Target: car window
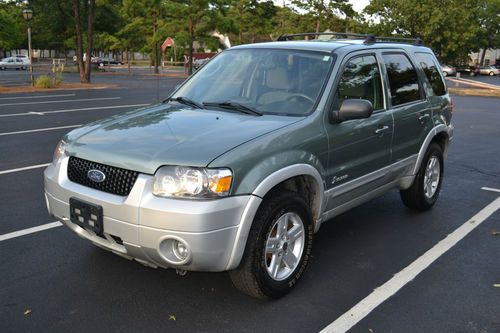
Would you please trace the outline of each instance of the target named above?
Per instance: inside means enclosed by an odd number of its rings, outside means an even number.
[[[336,97],[335,108],[339,109],[343,101],[347,99],[362,99],[369,100],[372,104],[374,110],[383,109],[383,98],[381,78],[379,68],[375,56],[371,55],[364,55],[362,56],[358,56],[349,60],[346,65],[336,91]]]
[[[392,106],[395,106],[419,100],[421,99],[421,94],[418,81],[418,77],[415,69],[406,55],[401,53],[384,53],[383,56],[384,61],[387,72],[389,82]]]
[[[446,91],[445,84],[442,77],[439,72],[438,67],[432,55],[428,53],[421,53],[419,52],[415,54],[417,60],[420,64],[425,74],[431,85],[435,95],[440,96],[445,95]]]

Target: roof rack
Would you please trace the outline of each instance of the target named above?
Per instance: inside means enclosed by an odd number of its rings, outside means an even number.
[[[325,35],[328,36],[333,36],[337,39],[349,39],[364,40],[364,44],[371,44],[381,42],[407,43],[408,44],[413,43],[416,45],[423,45],[422,39],[418,38],[412,38],[390,37],[382,37],[371,34],[342,33],[334,32],[323,32],[319,33],[306,33],[288,34],[280,35],[276,41],[287,41],[294,37],[305,37],[314,36],[314,39],[317,39],[317,37]]]

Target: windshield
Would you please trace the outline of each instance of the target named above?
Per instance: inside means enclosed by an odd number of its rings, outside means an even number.
[[[290,50],[252,49],[237,49],[223,52],[203,67],[173,95],[171,99],[182,97],[209,108],[215,108],[219,105],[237,104],[260,113],[268,114],[305,115],[311,111],[319,95],[333,60],[332,56],[326,53]]]

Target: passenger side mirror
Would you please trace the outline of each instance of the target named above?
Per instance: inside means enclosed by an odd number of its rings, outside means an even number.
[[[373,112],[373,107],[371,102],[367,100],[361,99],[348,99],[343,101],[342,105],[338,111],[335,110],[330,112],[330,123],[338,123],[349,120],[356,119],[361,119],[370,117]]]

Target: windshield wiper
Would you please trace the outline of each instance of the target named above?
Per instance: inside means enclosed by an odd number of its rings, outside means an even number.
[[[201,104],[195,101],[194,101],[187,97],[179,96],[181,97],[171,98],[170,98],[165,101],[175,101],[179,103],[183,104],[199,109],[204,109],[204,106]]]
[[[205,106],[212,106],[219,107],[224,109],[233,110],[246,114],[258,116],[264,115],[260,112],[249,106],[236,102],[230,101],[226,101],[224,102],[203,102],[204,107]]]

